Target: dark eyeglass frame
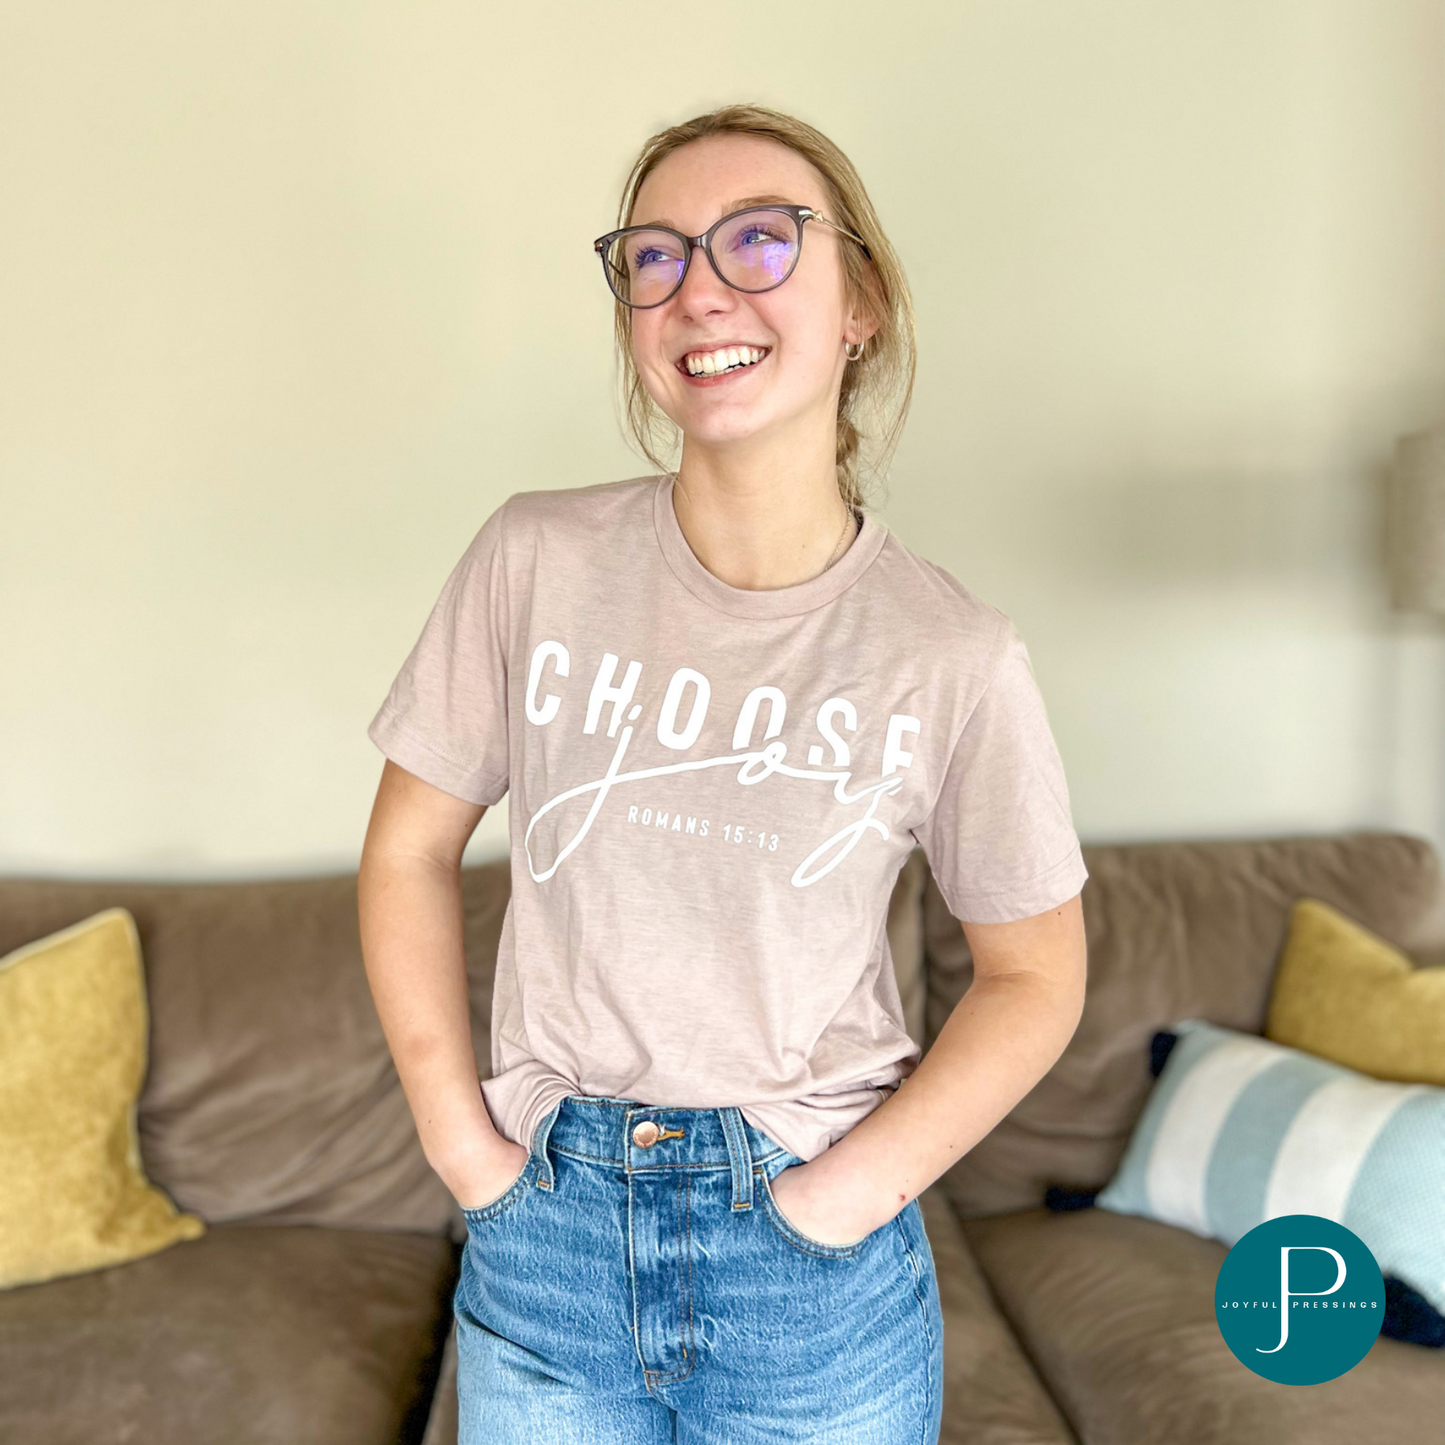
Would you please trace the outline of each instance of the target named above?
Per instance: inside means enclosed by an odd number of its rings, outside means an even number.
[[[838,225],[808,206],[783,204],[747,206],[722,217],[700,235],[691,237],[672,227],[659,224],[629,226],[608,233],[596,239],[593,244],[601,262],[609,288],[618,301],[632,309],[652,309],[669,301],[681,288],[696,249],[702,249],[718,279],[731,288],[747,294],[757,294],[777,288],[791,276],[801,255],[805,222],[817,220],[857,243],[867,259],[872,260],[871,252],[862,238],[855,233]],[[712,250],[712,240],[719,228],[741,216],[758,212],[776,212],[788,215],[797,227],[797,247],[787,272],[778,280],[760,288],[744,288],[730,281],[722,274]],[[644,232],[660,232],[677,238],[685,248],[685,260],[675,285],[666,295],[656,302],[639,305],[618,294],[607,256],[608,249],[622,236]]]

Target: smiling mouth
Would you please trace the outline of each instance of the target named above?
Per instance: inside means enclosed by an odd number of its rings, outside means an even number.
[[[700,379],[723,375],[755,365],[769,355],[771,349],[747,346],[729,346],[707,351],[689,352],[678,361],[677,366],[687,376]]]

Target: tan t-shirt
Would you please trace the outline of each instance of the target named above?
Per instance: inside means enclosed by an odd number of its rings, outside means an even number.
[[[873,514],[834,566],[795,587],[735,589],[707,570],[691,550],[674,514],[670,476],[513,494],[488,518],[459,562],[369,729],[371,740],[397,764],[456,797],[492,806],[510,791],[511,893],[499,944],[485,1101],[498,1130],[524,1147],[551,1106],[571,1092],[687,1107],[738,1106],[746,1119],[805,1160],[815,1157],[871,1111],[919,1062],[905,1029],[885,927],[891,890],[908,853],[921,843],[949,908],[961,920],[998,923],[1039,913],[1078,894],[1087,876],[1071,821],[1065,778],[1025,648],[1006,617],[901,543]]]

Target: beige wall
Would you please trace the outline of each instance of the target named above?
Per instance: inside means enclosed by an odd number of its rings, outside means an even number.
[[[647,470],[621,443],[612,409],[608,300],[588,242],[609,225],[630,154],[652,128],[735,97],[789,107],[828,130],[856,159],[914,280],[922,336],[917,406],[881,512],[897,535],[1013,616],[1032,650],[1086,840],[1398,826],[1445,837],[1445,656],[1440,625],[1390,617],[1377,557],[1377,473],[1399,433],[1445,419],[1445,4],[1440,0],[1002,0],[889,7],[849,0],[794,0],[778,7],[464,4],[74,5],[28,0],[0,21],[0,870],[173,876],[306,872],[355,863],[381,761],[364,731],[446,575],[482,520],[510,491],[601,482]],[[504,835],[502,808],[483,822],[471,856],[492,854]]]

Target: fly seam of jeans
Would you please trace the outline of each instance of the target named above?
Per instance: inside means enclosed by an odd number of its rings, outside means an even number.
[[[651,1381],[661,1385],[677,1383],[691,1374],[694,1367],[694,1355],[691,1347],[693,1340],[693,1324],[691,1226],[691,1173],[684,1169],[679,1176],[680,1211],[681,1215],[679,1231],[685,1270],[679,1270],[679,1279],[686,1311],[679,1309],[679,1318],[686,1317],[680,1344],[685,1366],[671,1371],[648,1371]]]
[[[682,1178],[684,1209],[684,1229],[683,1233],[685,1265],[686,1315],[685,1334],[682,1349],[688,1367],[679,1378],[691,1373],[694,1366],[694,1354],[692,1348],[694,1339],[693,1326],[694,1295],[693,1290],[693,1258],[691,1234],[691,1195],[692,1179],[690,1173],[684,1172]]]
[[[635,1255],[633,1224],[633,1190],[629,1179],[627,1186],[627,1222],[628,1248],[627,1269],[632,1298],[634,1346],[647,1391],[652,1395],[652,1383],[651,1374],[642,1351],[641,1329],[638,1306],[638,1293],[636,1284]]]

